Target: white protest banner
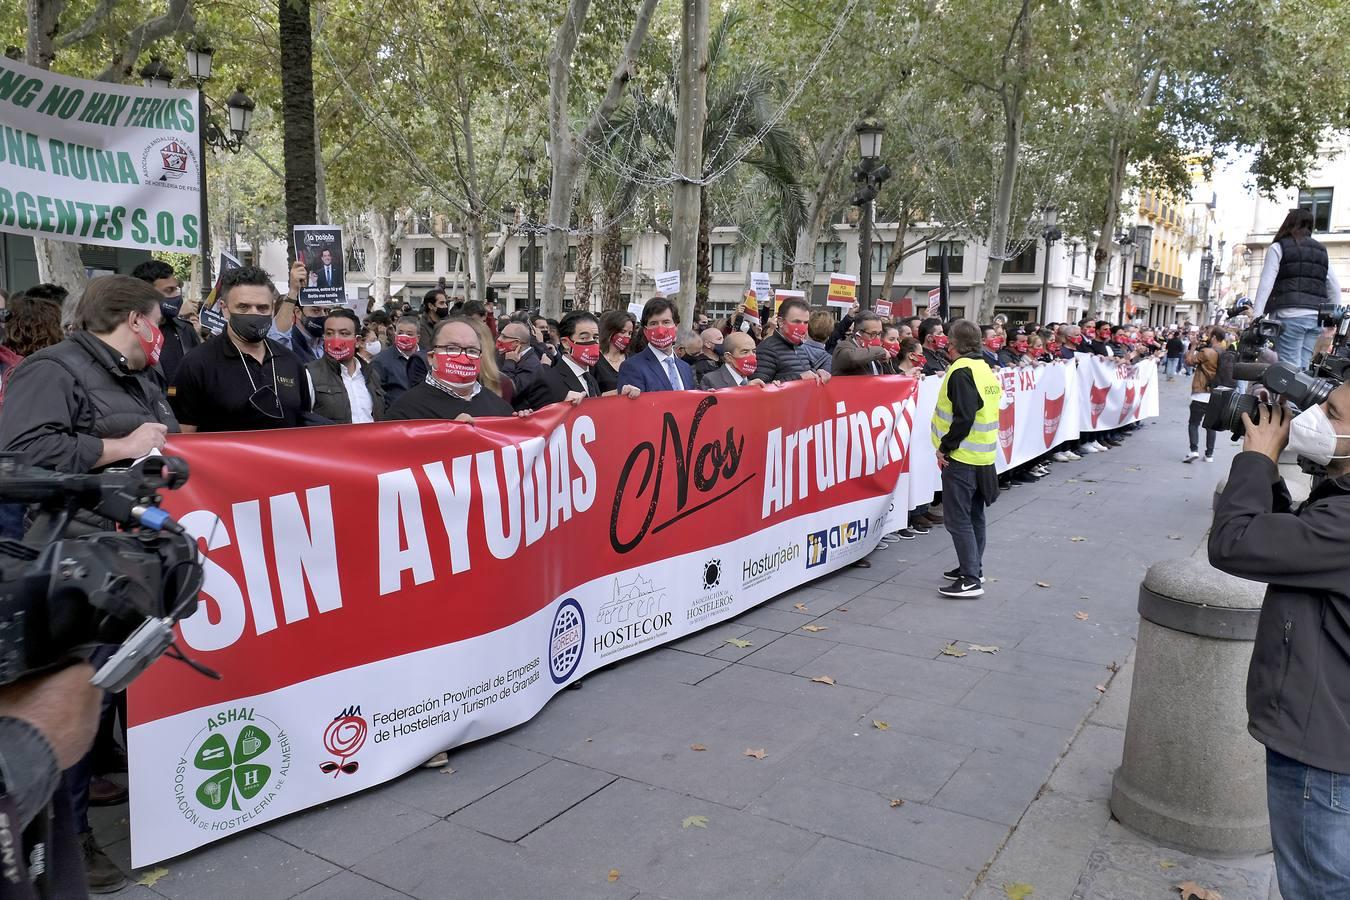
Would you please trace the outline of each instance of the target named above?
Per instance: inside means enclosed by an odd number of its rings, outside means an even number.
[[[1080,416],[1080,429],[1084,432],[1103,431],[1158,415],[1157,365],[1150,359],[1133,365],[1121,365],[1110,358],[1080,353],[1076,357],[1082,400],[1079,404]]]
[[[656,288],[661,295],[667,297],[673,296],[679,292],[681,287],[680,271],[676,270],[674,271],[659,273],[655,276]]]
[[[830,277],[827,293],[826,305],[849,309],[857,299],[857,276],[841,273],[833,273]]]
[[[40,238],[154,250],[199,253],[200,172],[197,103],[195,92],[99,82],[55,74],[0,57],[0,230]]]
[[[300,306],[333,306],[345,304],[345,280],[343,268],[342,228],[315,224],[294,227],[294,242],[296,259],[304,262],[308,270],[308,285],[300,290]]]
[[[1002,384],[1004,393],[999,412],[998,449],[995,461],[998,471],[1002,472],[1044,455],[1060,443],[1077,438],[1080,433],[1078,416],[1072,414],[1078,403],[1078,379],[1073,361],[1052,363],[1041,366],[1005,367],[994,371]],[[1067,408],[1071,413],[1068,417],[1063,414]]]

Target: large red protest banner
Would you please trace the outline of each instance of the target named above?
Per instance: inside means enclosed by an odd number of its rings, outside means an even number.
[[[741,612],[785,590],[861,558],[877,544],[879,523],[906,467],[915,379],[890,377],[709,393],[672,393],[559,405],[522,419],[480,419],[476,423],[416,422],[173,438],[169,450],[190,462],[191,480],[167,505],[205,550],[207,571],[199,611],[179,627],[185,651],[224,677],[211,681],[163,659],[134,684],[130,701],[133,857],[138,866],[395,777],[436,751],[504,730],[528,719],[559,689],[587,672]]]

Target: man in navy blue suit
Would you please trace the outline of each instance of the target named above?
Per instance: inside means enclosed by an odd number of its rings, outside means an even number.
[[[626,359],[619,368],[617,385],[620,394],[628,393],[625,388],[632,387],[644,392],[651,391],[692,390],[698,388],[693,370],[689,364],[675,356],[674,349],[679,318],[674,302],[663,297],[655,297],[645,303],[640,321],[646,346]]]

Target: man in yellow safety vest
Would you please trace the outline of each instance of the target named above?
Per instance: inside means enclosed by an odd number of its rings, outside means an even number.
[[[947,352],[953,361],[944,374],[931,426],[931,435],[941,473],[945,524],[956,550],[959,566],[943,575],[953,581],[938,591],[942,596],[961,598],[982,596],[984,579],[982,565],[986,534],[985,507],[997,500],[998,488],[995,466],[1002,387],[981,354],[981,329],[972,322],[957,319],[948,330],[949,341]]]

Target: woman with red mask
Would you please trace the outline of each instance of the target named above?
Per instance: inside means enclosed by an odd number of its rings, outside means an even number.
[[[635,324],[633,317],[625,310],[610,310],[601,315],[599,321],[599,344],[601,355],[592,371],[603,396],[613,395],[617,392],[618,370],[627,357],[634,334]]]
[[[430,370],[425,381],[410,388],[393,405],[385,417],[389,420],[430,419],[470,421],[477,417],[512,416],[513,408],[501,395],[501,385],[494,355],[490,349],[485,353],[482,335],[475,323],[460,317],[452,317],[437,324],[429,354]]]

